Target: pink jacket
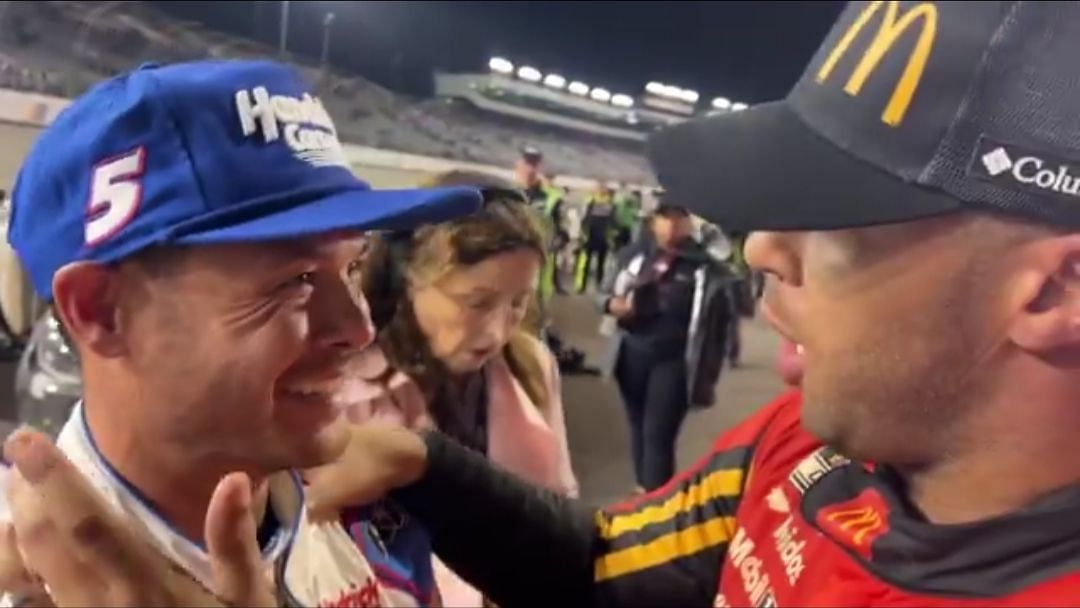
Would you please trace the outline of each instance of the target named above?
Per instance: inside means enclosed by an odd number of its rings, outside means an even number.
[[[545,345],[536,340],[537,352],[546,363],[546,382],[551,401],[543,413],[532,401],[512,373],[504,357],[499,355],[486,364],[488,395],[488,456],[494,463],[534,484],[574,497],[578,495],[578,486],[570,461],[557,363]],[[372,346],[357,369],[356,375],[346,388],[349,404],[347,414],[353,422],[362,422],[374,419],[388,420],[412,428],[429,428],[434,426],[418,387],[404,374],[396,371],[385,384],[373,381],[386,371],[388,364],[380,348]],[[448,606],[481,606],[481,596],[435,559],[436,575],[444,604]]]

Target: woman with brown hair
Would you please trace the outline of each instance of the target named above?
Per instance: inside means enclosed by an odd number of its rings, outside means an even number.
[[[570,464],[557,364],[546,346],[536,336],[531,321],[536,309],[537,282],[545,259],[547,238],[541,220],[509,185],[483,174],[457,172],[440,175],[430,185],[478,185],[485,188],[486,205],[474,215],[445,223],[423,227],[410,234],[388,234],[376,239],[365,266],[363,288],[379,333],[351,387],[349,414],[354,421],[385,419],[414,428],[431,425],[534,484],[572,496],[577,495],[577,483]],[[436,576],[445,605],[481,605],[480,595],[436,563]],[[405,523],[399,517],[390,527],[400,528]]]

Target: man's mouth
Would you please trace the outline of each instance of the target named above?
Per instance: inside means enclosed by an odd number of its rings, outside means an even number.
[[[786,383],[793,386],[800,385],[806,366],[805,347],[795,339],[793,335],[779,319],[766,301],[761,307],[762,313],[766,320],[782,338],[781,346],[777,361],[777,371]]]
[[[805,370],[805,352],[803,346],[792,341],[786,338],[782,338],[781,348],[777,361],[777,371],[786,383],[793,386],[800,386]]]
[[[340,397],[344,383],[343,377],[335,377],[330,379],[320,380],[292,381],[279,388],[279,393],[283,396],[293,400],[316,404],[323,403],[336,404],[341,401]]]

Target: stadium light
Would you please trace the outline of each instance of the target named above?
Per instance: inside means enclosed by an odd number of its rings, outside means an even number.
[[[736,112],[744,110],[748,108],[748,104],[740,102],[736,102],[731,105],[731,111]]]
[[[611,97],[611,104],[618,107],[628,108],[633,107],[634,103],[633,98],[627,95],[623,94],[616,94]]]
[[[732,106],[732,102],[728,99],[724,97],[718,97],[713,99],[711,103],[713,108],[720,110],[729,110]]]
[[[571,94],[582,96],[588,95],[590,88],[587,84],[579,81],[574,81],[569,85],[568,90]]]
[[[680,99],[688,103],[692,104],[696,104],[700,97],[698,92],[693,90],[684,89],[680,91]]]
[[[679,87],[674,86],[670,85],[661,85],[661,91],[660,95],[665,97],[677,99],[681,99],[682,91]]]
[[[645,89],[649,94],[664,96],[667,88],[664,84],[655,81],[651,81],[646,85]]]
[[[566,80],[563,76],[556,74],[549,74],[543,79],[543,84],[551,88],[558,89],[563,89],[566,85]]]
[[[490,70],[497,73],[506,74],[512,74],[514,70],[514,65],[507,59],[499,57],[494,57],[489,60],[488,66]]]
[[[608,102],[611,98],[611,94],[608,90],[598,87],[591,90],[590,96],[593,100],[601,102]]]
[[[540,71],[530,66],[522,66],[517,71],[518,78],[530,82],[538,82],[542,80],[542,75]]]

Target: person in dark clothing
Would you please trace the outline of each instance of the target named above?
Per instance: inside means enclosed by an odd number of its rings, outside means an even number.
[[[630,253],[620,252],[620,269],[598,302],[603,312],[615,319],[618,328],[613,343],[609,369],[618,384],[630,427],[633,468],[639,490],[653,490],[669,480],[675,471],[675,447],[678,434],[692,401],[689,366],[694,365],[693,381],[704,386],[695,390],[698,403],[710,403],[723,361],[732,312],[727,290],[720,287],[731,279],[720,260],[714,260],[693,236],[693,223],[685,208],[663,204],[651,220],[652,239],[637,246]]]
[[[582,239],[583,243],[578,260],[575,279],[577,291],[581,293],[585,292],[591,268],[595,268],[595,280],[598,287],[603,284],[607,259],[616,225],[616,210],[613,191],[606,184],[599,184],[597,191],[588,201],[582,223]]]

